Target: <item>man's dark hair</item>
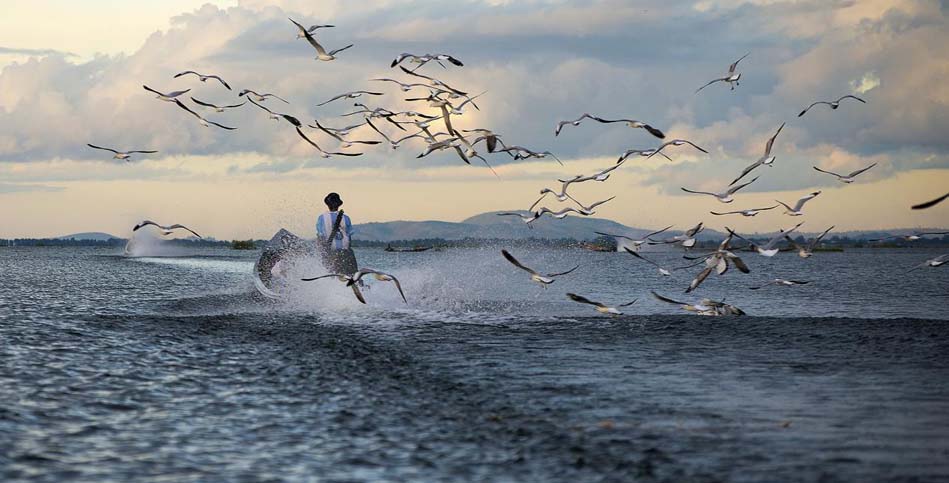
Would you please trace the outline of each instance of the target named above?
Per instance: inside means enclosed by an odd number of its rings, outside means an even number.
[[[343,203],[338,193],[331,192],[324,198],[324,202],[331,211],[337,211]]]

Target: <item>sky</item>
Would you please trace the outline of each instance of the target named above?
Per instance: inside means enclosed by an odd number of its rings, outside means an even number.
[[[557,122],[588,112],[602,117],[637,119],[708,149],[708,155],[683,147],[667,149],[673,160],[631,158],[606,181],[573,185],[571,193],[585,203],[616,196],[595,215],[640,228],[691,227],[701,220],[713,228],[765,233],[804,221],[803,231],[874,229],[949,226],[949,202],[921,212],[908,207],[949,192],[949,116],[949,2],[921,0],[720,0],[663,1],[475,0],[452,2],[385,0],[70,1],[40,0],[8,4],[0,21],[0,238],[54,236],[83,231],[103,231],[125,237],[140,219],[185,224],[217,239],[267,238],[280,226],[310,237],[326,192],[339,191],[355,223],[396,220],[461,220],[485,211],[527,209],[543,187],[558,188],[557,179],[607,168],[627,149],[655,148],[660,141],[641,129],[588,122],[553,135]],[[283,121],[276,122],[251,104],[225,113],[200,112],[236,131],[204,127],[185,112],[141,89],[144,83],[161,91],[192,89],[186,96],[213,103],[241,102],[240,88],[276,93],[290,102],[267,101],[271,109],[331,126],[351,125],[352,99],[316,105],[344,91],[367,89],[385,93],[365,100],[373,107],[434,112],[423,103],[405,101],[425,91],[402,92],[391,83],[368,81],[380,77],[410,79],[388,63],[401,52],[450,54],[464,61],[464,67],[428,65],[419,70],[480,98],[452,121],[456,128],[490,128],[507,143],[555,153],[565,166],[549,158],[515,161],[502,153],[483,153],[499,176],[476,162],[466,166],[451,150],[416,159],[426,144],[417,138],[394,150],[384,145],[347,148],[364,156],[322,158]],[[763,153],[765,142],[786,122],[774,145],[775,163],[748,176],[760,178],[727,204],[679,189],[719,191]],[[709,212],[773,206],[778,199],[789,204],[813,191],[821,191],[798,220],[773,209],[753,218],[712,216]],[[319,30],[316,37],[330,49],[355,44],[331,62],[321,62],[286,17],[305,24],[330,23],[337,27]],[[748,52],[738,67],[742,80],[734,90],[719,82],[695,94],[695,89],[726,72],[729,64]],[[160,151],[125,163],[85,144]],[[837,111],[820,105],[800,118],[797,114],[810,103],[847,94],[859,95],[867,104],[845,101]],[[876,163],[875,167],[847,186],[811,167],[846,173]],[[188,69],[221,75],[235,90],[174,74]],[[328,151],[338,148],[336,141],[308,128],[307,133]],[[363,126],[351,138],[378,139]],[[550,198],[542,204],[555,209],[566,206]]]

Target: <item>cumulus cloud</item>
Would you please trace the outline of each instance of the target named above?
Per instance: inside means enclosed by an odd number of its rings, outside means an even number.
[[[447,51],[465,60],[465,68],[445,70],[432,66],[427,72],[473,93],[487,91],[479,101],[482,111],[470,110],[455,122],[463,127],[487,127],[501,133],[506,142],[555,152],[563,159],[615,157],[625,149],[652,147],[657,141],[641,130],[588,123],[553,136],[555,122],[586,112],[646,120],[673,136],[691,139],[713,152],[708,158],[679,150],[673,163],[650,170],[644,181],[672,191],[697,169],[709,176],[701,182],[711,185],[727,179],[720,166],[739,169],[760,156],[764,142],[781,122],[789,121],[776,146],[779,159],[844,169],[865,162],[880,162],[879,174],[923,166],[948,167],[949,88],[942,80],[949,57],[945,15],[938,2],[919,0],[848,2],[803,1],[667,2],[471,1],[449,10],[435,3],[382,0],[366,2],[283,0],[241,0],[236,7],[221,9],[209,5],[173,18],[171,30],[153,33],[136,52],[75,62],[65,55],[35,55],[0,71],[0,163],[29,163],[62,160],[102,160],[102,153],[85,148],[87,142],[124,149],[159,149],[161,157],[192,156],[220,157],[252,155],[266,159],[232,168],[231,175],[280,174],[332,163],[349,170],[385,167],[401,170],[420,170],[460,163],[450,152],[415,160],[420,144],[408,144],[395,151],[374,146],[362,158],[323,160],[284,122],[276,123],[252,106],[207,117],[239,129],[231,133],[203,127],[172,104],[159,102],[141,88],[143,83],[162,91],[191,87],[193,97],[218,104],[239,100],[234,92],[191,78],[172,79],[173,74],[186,69],[218,73],[234,87],[274,92],[292,103],[267,105],[305,120],[316,118],[329,125],[344,125],[356,117],[335,118],[352,109],[351,101],[338,101],[317,109],[316,104],[340,92],[363,88],[383,89],[388,95],[369,102],[392,109],[424,109],[391,86],[367,81],[372,77],[400,77],[387,63],[401,51]],[[330,47],[356,43],[335,62],[317,62],[309,45],[297,39],[288,15],[308,24],[331,20],[337,28],[320,30],[320,40]],[[810,102],[852,92],[864,93],[869,103],[795,117]],[[695,88],[720,74],[746,50],[752,53],[741,65],[743,83],[735,92],[720,84],[693,95]],[[759,188],[789,188],[822,181],[797,168]],[[172,167],[134,171],[145,177],[167,176]],[[335,148],[333,140],[314,132],[313,137],[326,148]],[[514,162],[499,154],[490,158],[496,166]],[[373,136],[367,128],[356,134]]]

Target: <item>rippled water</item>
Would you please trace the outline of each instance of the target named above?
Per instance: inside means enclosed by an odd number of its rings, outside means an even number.
[[[404,304],[390,285],[374,283],[362,307],[335,281],[298,284],[288,302],[275,304],[255,298],[249,274],[256,254],[217,250],[172,257],[126,258],[105,249],[0,248],[0,481],[268,481],[272,480],[561,481],[944,481],[949,478],[949,341],[946,327],[949,269],[905,270],[940,253],[922,250],[875,250],[820,253],[805,261],[787,253],[773,259],[743,254],[754,272],[711,277],[693,297],[681,293],[694,271],[663,279],[652,267],[625,255],[562,250],[512,250],[524,263],[547,272],[581,264],[581,269],[542,290],[500,257],[497,248],[404,254],[360,250],[361,264],[393,272],[401,278],[410,304]],[[741,319],[691,317],[648,296],[650,289],[683,300],[723,296],[752,315]],[[600,317],[563,297],[568,290],[611,303],[639,299],[621,318]],[[813,280],[808,286],[747,290],[773,277]],[[684,264],[676,252],[649,254],[668,267]],[[298,274],[317,275],[321,268],[304,264]]]

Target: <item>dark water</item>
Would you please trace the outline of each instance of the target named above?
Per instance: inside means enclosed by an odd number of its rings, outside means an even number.
[[[929,269],[906,274],[905,269],[939,253],[916,251],[821,252],[811,259],[750,257],[753,274],[730,273],[708,280],[698,296],[724,297],[755,316],[742,318],[706,318],[687,315],[647,297],[650,288],[689,301],[681,292],[690,276],[662,280],[648,266],[615,254],[564,251],[523,254],[524,262],[553,271],[576,260],[584,267],[545,290],[529,284],[491,249],[419,254],[360,253],[362,263],[394,272],[402,278],[410,303],[405,306],[387,284],[373,284],[367,307],[357,307],[337,283],[300,285],[289,302],[276,305],[253,298],[249,273],[254,255],[220,250],[172,258],[123,258],[104,250],[0,249],[0,481],[949,481],[949,339],[946,306],[949,295],[949,269]],[[612,302],[640,298],[624,318],[602,318],[562,297],[567,290]],[[749,291],[747,287],[776,276],[814,279],[812,286]],[[676,254],[657,253],[654,259],[672,262]]]

